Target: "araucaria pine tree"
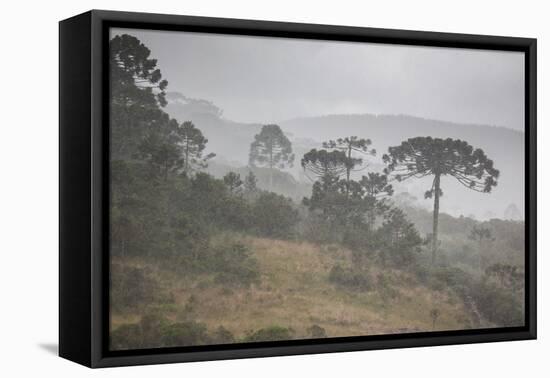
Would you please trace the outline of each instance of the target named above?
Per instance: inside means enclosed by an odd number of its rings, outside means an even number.
[[[346,193],[349,194],[349,188],[351,177],[351,172],[355,170],[361,170],[363,163],[363,157],[367,155],[373,156],[376,154],[376,150],[370,148],[372,143],[370,139],[366,139],[355,136],[349,136],[351,137],[340,138],[323,143],[323,147],[327,149],[343,151],[346,158],[345,166],[346,170],[346,187],[347,185]]]
[[[294,160],[294,156],[291,143],[278,125],[271,124],[263,126],[260,133],[256,135],[250,147],[249,162],[250,166],[265,166],[269,168],[269,189],[272,190],[273,184],[273,172],[275,168],[282,169],[293,164]]]
[[[445,139],[428,137],[415,137],[402,142],[399,146],[390,147],[387,154],[382,157],[387,166],[385,173],[392,173],[397,181],[402,181],[411,178],[420,178],[433,175],[432,187],[425,193],[425,198],[434,198],[432,245],[432,264],[434,263],[438,244],[438,231],[439,201],[443,193],[441,189],[441,178],[445,176],[453,177],[466,188],[483,193],[489,193],[497,184],[497,179],[499,175],[499,170],[495,169],[493,161],[487,157],[483,150],[474,148],[465,141],[449,138]]]

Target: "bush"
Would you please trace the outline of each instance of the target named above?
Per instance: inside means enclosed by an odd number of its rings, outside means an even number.
[[[326,338],[327,336],[327,334],[324,328],[319,326],[319,325],[314,324],[316,325],[313,325],[307,329],[308,336],[312,338]]]
[[[383,264],[389,263],[394,266],[400,268],[404,268],[409,266],[414,263],[419,253],[423,241],[418,232],[414,224],[410,222],[402,210],[393,207],[385,216],[385,220],[382,225],[377,231],[377,243],[379,243],[380,257]]]
[[[258,283],[260,278],[257,260],[251,257],[247,247],[240,243],[233,243],[232,245],[219,247],[215,250],[212,260],[212,269],[217,272],[215,279],[216,283],[233,286],[249,286],[254,283]]]
[[[137,324],[125,324],[120,326],[116,329],[110,333],[110,348],[113,350],[118,350],[133,349],[142,348],[142,339],[141,327]]]
[[[221,229],[226,229],[240,231],[251,229],[251,207],[249,203],[247,203],[245,199],[241,197],[226,197],[222,204],[224,210],[223,214],[223,218],[221,218],[217,221],[218,225]]]
[[[291,328],[287,328],[279,326],[270,326],[272,327],[263,328],[247,336],[244,341],[247,342],[277,341],[282,340],[291,340],[293,335],[293,331]]]
[[[251,216],[251,212],[249,204],[241,197],[237,196],[230,192],[223,180],[217,179],[207,173],[199,172],[192,180],[191,189],[187,198],[186,210],[194,217],[198,217],[202,219],[207,223],[215,226],[220,229],[242,230],[248,228]]]
[[[234,343],[235,339],[232,333],[224,327],[220,326],[213,332],[212,337],[212,343],[215,344],[223,344]]]
[[[440,291],[447,289],[451,289],[461,296],[467,295],[471,290],[473,279],[473,277],[461,269],[453,267],[437,267],[429,269],[419,264],[414,266],[414,270],[419,281],[433,290]]]
[[[523,326],[525,321],[524,316],[524,307],[521,298],[518,299],[513,292],[499,287],[493,283],[487,282],[481,282],[473,292],[474,299],[481,314],[488,320],[492,322],[497,326],[506,327],[519,326]]]
[[[168,347],[234,343],[235,339],[231,332],[226,329],[222,326],[218,327],[215,331],[209,334],[207,328],[204,324],[196,322],[192,320],[187,320],[182,322],[172,323],[157,311],[153,311],[145,314],[139,323],[133,324],[125,324],[120,326],[111,332],[110,337],[110,345],[113,350]]]
[[[329,274],[329,281],[335,284],[349,288],[354,290],[365,291],[370,290],[372,285],[369,280],[365,271],[361,270],[357,270],[349,268],[344,268],[340,265],[334,265]]]
[[[176,346],[188,346],[210,344],[210,339],[207,333],[207,329],[205,325],[192,321],[185,321],[187,322],[175,323],[163,327],[162,332],[162,345],[167,347]]]
[[[400,294],[398,289],[395,288],[391,281],[391,277],[386,274],[382,273],[377,275],[377,291],[380,296],[382,301],[386,303],[399,297]]]
[[[298,215],[298,211],[294,208],[291,200],[280,195],[270,192],[262,192],[252,207],[252,222],[255,232],[261,236],[277,238],[288,238],[295,235],[295,228],[299,219]]]
[[[150,270],[143,268],[123,265],[121,264],[111,264],[111,271],[110,282],[111,304],[112,308],[116,310],[125,311],[130,309],[134,310],[155,302],[158,300],[168,300],[163,297],[158,298],[159,290],[158,283],[151,276]]]
[[[166,318],[158,311],[150,311],[143,315],[140,322],[141,340],[142,347],[149,347],[153,348],[157,346],[163,335],[163,330],[168,324]]]
[[[472,282],[472,278],[466,273],[462,270],[458,268],[448,267],[441,267],[434,270],[433,274],[433,278],[443,283],[446,287],[451,288],[460,293],[465,293]]]
[[[366,229],[349,227],[344,230],[344,233],[342,243],[343,244],[352,250],[363,251],[369,250],[376,247],[376,235],[372,232],[371,232]]]
[[[302,224],[303,236],[305,239],[318,244],[326,244],[336,242],[338,242],[340,238],[340,230],[332,225],[320,215],[310,211],[304,218]]]
[[[210,236],[210,231],[207,224],[198,217],[184,213],[173,217],[168,224],[164,234],[165,238],[158,246],[163,246],[164,255],[170,256],[177,256],[181,261],[181,265],[187,270],[193,270],[200,269],[201,260],[204,255],[207,248]],[[170,263],[173,259],[167,259],[166,262]]]

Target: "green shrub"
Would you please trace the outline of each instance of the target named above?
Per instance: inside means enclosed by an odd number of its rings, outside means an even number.
[[[342,243],[353,251],[357,251],[363,253],[376,247],[376,234],[365,229],[348,227],[344,232]]]
[[[459,268],[451,267],[437,267],[429,269],[420,265],[416,265],[414,270],[419,281],[433,290],[440,291],[451,289],[461,296],[467,295],[471,290],[473,282],[473,277]]]
[[[294,207],[291,200],[280,195],[270,192],[262,192],[258,198],[254,203],[252,207],[252,222],[253,228],[258,235],[276,238],[288,238],[295,235],[295,228],[299,219],[298,212]]]
[[[198,304],[198,300],[196,296],[192,294],[188,299],[187,302],[184,307],[184,311],[187,313],[192,313],[195,311]]]
[[[360,270],[348,268],[344,268],[339,264],[332,267],[329,276],[329,281],[335,284],[351,289],[355,290],[364,291],[370,290],[372,286],[364,270]]]
[[[140,325],[136,324],[125,324],[120,326],[116,330],[111,331],[110,336],[110,348],[113,350],[120,350],[141,348],[143,339]]]
[[[180,322],[172,323],[158,311],[150,311],[144,315],[139,323],[133,324],[125,324],[112,331],[110,335],[110,346],[114,350],[167,347],[234,343],[235,339],[231,332],[222,326],[220,326],[209,335],[207,328],[204,324],[191,320],[187,320]]]
[[[207,333],[207,329],[205,325],[192,321],[185,321],[187,322],[174,323],[163,327],[162,332],[162,345],[167,347],[178,346],[188,346],[210,344],[210,339]]]
[[[268,341],[291,340],[294,333],[292,329],[279,326],[270,326],[272,327],[263,328],[254,332],[255,333],[250,334],[245,338],[245,342],[255,342]]]
[[[488,320],[498,326],[504,327],[521,326],[525,325],[524,312],[524,307],[521,296],[520,298],[511,291],[500,287],[490,282],[482,282],[475,287],[473,293],[473,297],[480,313]]]
[[[404,268],[409,266],[414,263],[420,252],[423,241],[418,232],[414,224],[410,222],[404,212],[398,208],[392,208],[386,215],[383,223],[381,227],[377,229],[377,242],[379,246],[380,257],[383,264],[389,263],[393,266],[400,268]]]
[[[377,287],[376,289],[381,298],[383,302],[388,302],[395,299],[399,297],[400,294],[398,289],[395,288],[390,277],[386,274],[382,273],[377,275]]]
[[[235,339],[232,333],[224,327],[223,326],[219,326],[212,334],[211,338],[213,344],[223,344],[234,343]]]
[[[312,338],[326,338],[327,336],[326,330],[318,325],[315,324],[313,325],[307,329],[308,336]]]
[[[151,277],[151,273],[149,269],[118,264],[112,264],[111,268],[110,283],[111,305],[113,309],[123,311],[130,310],[134,310],[153,303],[158,300],[159,288],[157,281]],[[161,300],[167,298],[160,298]]]
[[[160,311],[150,311],[143,315],[140,322],[140,327],[142,343],[142,347],[149,347],[153,348],[158,346],[161,339],[163,330],[168,324],[166,318],[162,315]]]
[[[213,270],[217,272],[215,278],[215,282],[220,284],[232,286],[243,286],[247,287],[254,283],[258,283],[260,275],[257,260],[250,256],[248,248],[244,245],[240,243],[234,243],[227,246],[218,247],[213,255],[212,266]]]

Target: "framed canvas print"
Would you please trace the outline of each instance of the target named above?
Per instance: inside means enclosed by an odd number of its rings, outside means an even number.
[[[92,11],[60,22],[60,356],[91,367],[144,364],[526,339],[536,338],[536,40],[532,39],[101,11]]]

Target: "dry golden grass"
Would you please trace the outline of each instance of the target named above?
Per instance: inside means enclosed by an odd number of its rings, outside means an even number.
[[[192,318],[207,325],[210,330],[221,325],[241,339],[248,332],[275,325],[293,328],[295,338],[307,338],[307,329],[315,324],[324,328],[330,337],[424,331],[432,331],[431,309],[437,307],[440,313],[435,330],[465,329],[470,327],[470,321],[462,301],[448,293],[439,293],[417,284],[414,278],[406,273],[394,270],[384,270],[376,266],[370,267],[369,273],[373,278],[384,272],[396,294],[392,299],[376,288],[368,292],[354,292],[331,284],[328,279],[330,268],[337,263],[350,265],[350,252],[337,246],[318,246],[312,243],[287,241],[231,235],[232,240],[238,239],[248,247],[258,261],[261,274],[261,284],[245,288],[230,288],[215,284],[210,274],[190,277],[169,272],[155,267],[153,273],[163,288],[171,292],[175,303],[165,310],[165,315],[174,321]],[[113,314],[111,320],[113,329],[124,323],[136,323],[139,319],[139,314]],[[191,310],[187,305],[192,295],[197,299]],[[144,261],[135,260],[123,262],[142,266]],[[218,239],[218,243],[226,243],[227,235]]]

